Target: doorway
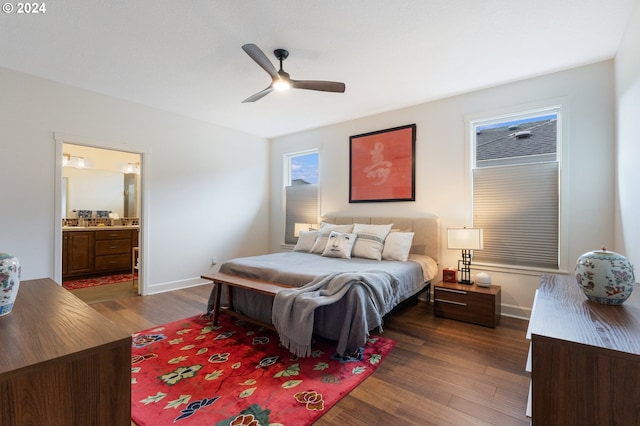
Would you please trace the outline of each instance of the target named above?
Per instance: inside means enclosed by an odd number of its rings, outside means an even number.
[[[84,141],[78,142],[56,136],[56,151],[60,160],[56,164],[56,217],[56,253],[55,280],[88,304],[143,294],[143,273],[140,269],[139,256],[143,252],[142,187],[142,154],[102,144],[88,144]]]

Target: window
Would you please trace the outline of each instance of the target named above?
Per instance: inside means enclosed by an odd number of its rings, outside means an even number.
[[[285,244],[293,244],[297,243],[296,224],[309,224],[305,227],[315,226],[318,220],[318,150],[301,152],[285,155],[285,180],[284,184],[285,196]]]
[[[474,252],[474,262],[515,267],[536,268],[557,270],[560,266],[560,190],[559,134],[560,106],[511,116],[471,122],[472,146],[472,184],[473,226],[482,228],[484,233],[484,248]]]

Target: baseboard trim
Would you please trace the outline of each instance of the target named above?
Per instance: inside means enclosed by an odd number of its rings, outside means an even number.
[[[151,295],[182,289],[198,286],[205,284],[211,284],[211,281],[207,280],[198,277],[184,280],[162,283],[147,286],[147,290],[145,295]]]
[[[515,318],[525,320],[529,320],[530,318],[532,309],[530,308],[519,306],[507,304],[501,304],[501,315],[503,316]]]

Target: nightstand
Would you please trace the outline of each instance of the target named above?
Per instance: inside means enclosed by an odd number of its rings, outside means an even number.
[[[441,281],[434,286],[434,315],[440,317],[448,318],[473,323],[489,327],[496,327],[499,321],[501,312],[501,287],[493,284],[489,287],[481,287],[474,284],[468,285]]]

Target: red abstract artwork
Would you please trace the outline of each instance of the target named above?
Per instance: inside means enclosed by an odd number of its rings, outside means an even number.
[[[415,150],[416,124],[403,126],[359,135],[350,137],[350,179],[349,202],[415,201]]]

